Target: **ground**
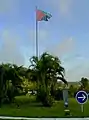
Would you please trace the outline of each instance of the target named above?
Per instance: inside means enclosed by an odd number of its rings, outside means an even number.
[[[64,111],[64,105],[63,101],[55,102],[55,105],[54,103],[53,107],[50,108],[42,107],[41,103],[36,103],[35,101],[35,97],[31,96],[18,96],[20,97],[16,97],[16,103],[18,104],[4,105],[0,108],[0,115],[11,116],[17,116],[32,117],[67,117],[63,115],[65,114]],[[81,112],[81,107],[76,101],[74,98],[70,98],[72,99],[69,99],[69,109],[72,115],[72,117],[79,117],[88,116],[89,118],[89,103],[88,101],[85,105],[84,103],[84,113]]]

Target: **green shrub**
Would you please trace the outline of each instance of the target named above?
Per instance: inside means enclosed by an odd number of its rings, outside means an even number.
[[[53,97],[51,96],[45,96],[44,101],[43,99],[42,104],[46,107],[51,107],[53,105],[54,101]]]
[[[55,91],[55,100],[63,100],[63,91],[59,89]]]
[[[52,89],[51,94],[53,96],[55,100],[63,100],[63,91],[59,89],[55,90],[53,91]]]

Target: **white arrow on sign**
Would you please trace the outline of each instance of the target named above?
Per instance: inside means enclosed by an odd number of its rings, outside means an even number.
[[[78,98],[83,100],[84,101],[86,97],[83,93],[82,96],[83,97],[78,97]]]

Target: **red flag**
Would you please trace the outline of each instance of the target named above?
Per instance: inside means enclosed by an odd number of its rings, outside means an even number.
[[[37,10],[36,13],[36,17],[37,21],[41,21],[42,19],[45,15],[41,10]]]
[[[49,20],[52,16],[52,15],[41,10],[36,10],[36,20],[39,21],[43,21],[41,20],[48,21],[48,18]]]

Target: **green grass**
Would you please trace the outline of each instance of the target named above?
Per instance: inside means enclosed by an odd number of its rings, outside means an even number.
[[[16,97],[16,100],[19,105],[19,108],[17,108],[16,104],[4,105],[0,108],[0,115],[9,116],[17,116],[32,117],[65,117],[64,114],[64,105],[63,101],[56,102],[53,106],[53,107],[50,108],[42,107],[42,104],[40,103],[36,103],[34,97],[30,96],[19,96],[21,97]],[[69,99],[69,108],[71,112],[73,118],[74,117],[78,117],[89,116],[89,103],[88,101],[85,105],[84,103],[84,113],[81,113],[81,109],[79,104],[77,103],[75,99]]]

